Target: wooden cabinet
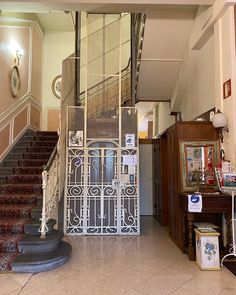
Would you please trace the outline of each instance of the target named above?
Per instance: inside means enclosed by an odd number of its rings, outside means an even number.
[[[179,197],[180,201],[180,206],[182,221],[182,240],[184,244],[184,249],[188,254],[190,260],[195,260],[195,249],[194,232],[193,228],[194,222],[204,221],[205,222],[209,221],[215,225],[220,229],[222,221],[222,213],[224,213],[226,217],[226,221],[227,249],[229,249],[232,240],[230,226],[231,222],[230,221],[232,216],[231,213],[232,207],[231,196],[226,193],[222,193],[212,194],[202,193],[202,212],[196,213],[188,212],[188,197],[187,193],[181,193]],[[220,244],[223,245],[222,235],[220,235]]]
[[[156,151],[154,154],[154,163],[157,171],[154,172],[155,185],[154,183],[154,197],[156,193],[157,202],[156,215],[159,222],[164,225],[169,224],[169,233],[171,238],[182,251],[184,251],[184,245],[182,229],[183,228],[182,219],[180,208],[180,201],[179,197],[182,190],[181,173],[182,175],[180,160],[181,157],[180,152],[180,145],[181,141],[217,141],[218,137],[216,129],[213,127],[211,122],[193,121],[181,121],[172,126],[155,141],[154,148]]]

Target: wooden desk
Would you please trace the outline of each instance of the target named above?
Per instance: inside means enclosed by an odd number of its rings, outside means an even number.
[[[181,225],[182,227],[182,238],[184,246],[183,247],[184,251],[186,249],[188,254],[189,260],[195,260],[195,249],[193,239],[193,224],[196,215],[208,214],[225,213],[226,217],[227,233],[227,249],[231,241],[231,196],[228,194],[219,193],[221,194],[213,194],[201,193],[202,197],[202,212],[198,213],[188,212],[188,194],[192,194],[190,193],[183,192],[185,193],[180,193],[180,208],[182,219]],[[186,236],[188,237],[186,240]]]

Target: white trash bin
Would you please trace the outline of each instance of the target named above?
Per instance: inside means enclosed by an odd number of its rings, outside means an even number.
[[[196,230],[195,228],[196,242],[196,262],[200,269],[203,270],[220,270],[219,245],[219,243],[218,238],[220,234],[218,232],[211,228],[197,228]]]

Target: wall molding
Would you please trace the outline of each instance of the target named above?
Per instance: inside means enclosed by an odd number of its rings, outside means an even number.
[[[0,154],[0,162],[4,159],[9,152],[18,141],[25,131],[29,128],[36,130],[40,129],[42,122],[42,118],[40,118],[40,124],[39,128],[31,126],[31,111],[32,107],[39,111],[42,117],[42,104],[41,100],[36,99],[32,94],[32,77],[33,55],[33,36],[34,30],[38,31],[40,38],[44,39],[44,34],[42,30],[36,20],[23,20],[18,19],[16,20],[11,20],[15,22],[15,23],[11,25],[0,24],[0,27],[9,28],[26,29],[29,39],[27,49],[29,52],[29,56],[25,59],[28,60],[28,65],[27,69],[28,73],[27,86],[26,93],[19,98],[15,100],[13,105],[4,110],[0,115],[0,131],[9,125],[9,131],[8,146],[2,154]],[[16,117],[25,110],[26,112],[26,120],[25,127],[23,124],[18,131],[19,132],[14,138],[15,121]],[[0,17],[0,21],[4,21],[4,17]]]
[[[41,122],[43,123],[42,126],[44,130],[47,130],[48,126],[48,111],[51,110],[59,111],[60,113],[61,109],[60,107],[45,107],[43,112],[42,113],[43,117],[44,115],[44,120]]]
[[[1,116],[0,125],[0,131],[4,129],[7,125],[10,125],[9,140],[9,144],[5,151],[0,155],[0,163],[3,160],[12,148],[18,141],[19,139],[24,133],[28,128],[30,128],[34,130],[38,130],[41,128],[36,128],[30,125],[31,124],[30,120],[31,116],[31,107],[33,107],[37,109],[41,114],[42,108],[42,107],[39,101],[37,101],[34,97],[30,96],[26,98],[18,104],[13,106],[4,116]],[[27,116],[26,124],[15,138],[13,137],[14,135],[15,118],[23,111],[26,110]]]
[[[22,19],[14,18],[4,17],[0,17],[0,21],[3,22],[14,22],[14,23],[13,25],[2,25],[0,26],[11,27],[29,27],[26,24],[32,24],[36,26],[35,27],[39,32],[42,38],[44,38],[44,32],[42,28],[41,27],[38,22],[40,22],[41,21],[32,20]],[[25,24],[26,25],[16,25],[15,23],[25,23]]]

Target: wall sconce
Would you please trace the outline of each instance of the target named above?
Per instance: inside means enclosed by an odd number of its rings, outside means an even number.
[[[23,55],[23,50],[21,49],[16,49],[15,53],[15,57],[14,61],[17,65],[18,67],[20,62],[20,61]]]
[[[10,42],[9,49],[12,53],[14,57],[14,64],[18,66],[19,66],[20,61],[23,56],[24,52],[23,50],[18,43],[17,44],[14,40]]]
[[[212,122],[213,126],[219,130],[219,137],[221,141],[222,144],[223,142],[224,134],[222,133],[227,132],[228,134],[229,130],[227,126],[228,122],[226,115],[218,110],[216,114],[214,116]]]

